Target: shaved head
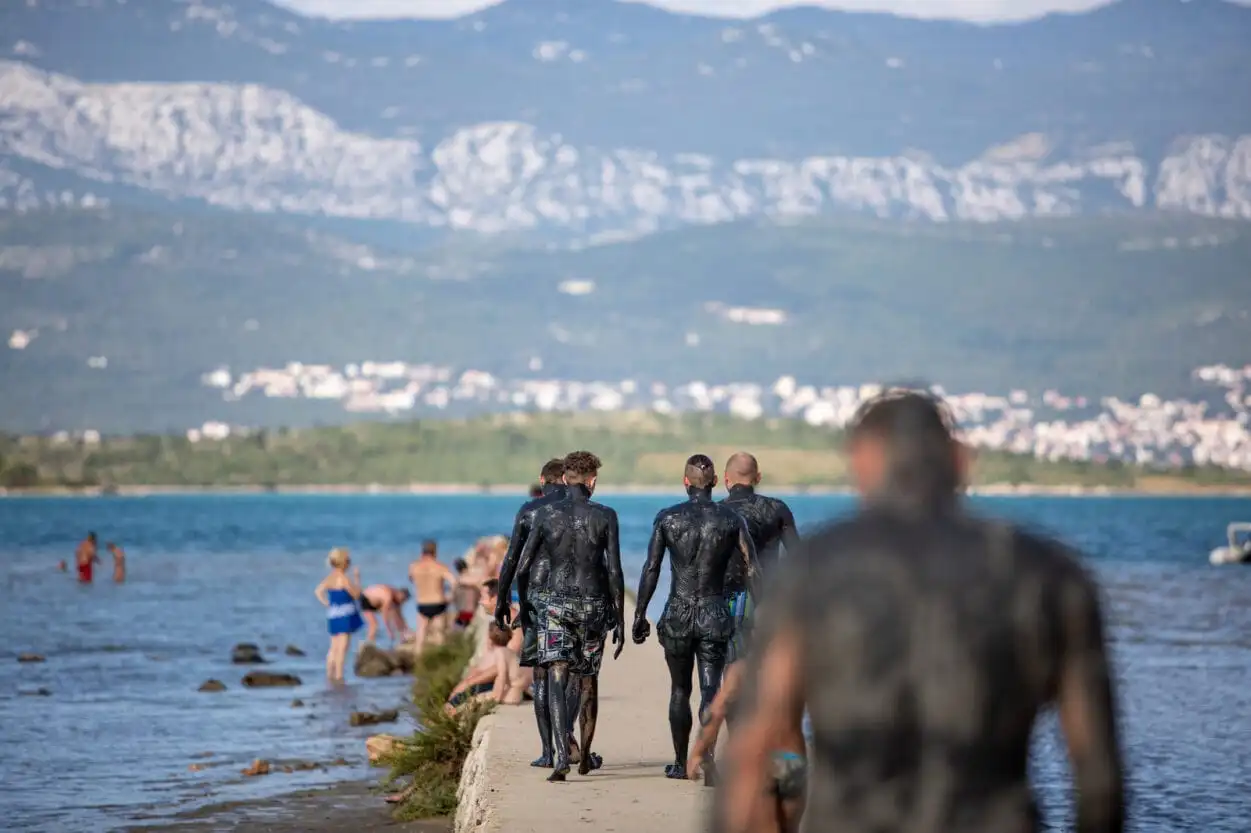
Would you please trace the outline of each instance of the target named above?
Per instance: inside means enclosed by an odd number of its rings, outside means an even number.
[[[725,467],[725,484],[727,488],[734,485],[756,485],[760,479],[760,475],[758,461],[752,454],[740,451],[732,455],[727,461]]]

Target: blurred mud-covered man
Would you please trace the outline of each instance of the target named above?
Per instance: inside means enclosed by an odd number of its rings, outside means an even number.
[[[803,830],[824,833],[1032,833],[1042,827],[1026,773],[1031,734],[1040,712],[1056,704],[1072,764],[1078,833],[1121,833],[1124,823],[1124,785],[1114,700],[1098,591],[1074,555],[1059,544],[968,514],[960,499],[967,461],[942,404],[926,394],[896,390],[865,404],[850,427],[850,466],[864,505],[854,516],[806,539],[797,556],[782,564],[762,603],[743,696],[711,827],[719,833],[778,830],[775,771],[779,744],[797,730],[806,704],[811,716],[813,735]]]

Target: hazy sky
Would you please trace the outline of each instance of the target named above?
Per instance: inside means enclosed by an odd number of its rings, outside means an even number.
[[[730,17],[747,17],[761,14],[777,8],[796,5],[815,5],[844,9],[888,11],[915,17],[941,17],[980,21],[1028,19],[1053,11],[1082,11],[1104,4],[1108,0],[807,0],[800,2],[793,0],[623,0],[627,2],[649,2],[653,5],[674,10]],[[273,0],[280,4],[304,13],[335,18],[358,17],[454,17],[496,4],[499,0]],[[584,2],[599,2],[603,0],[584,0]]]

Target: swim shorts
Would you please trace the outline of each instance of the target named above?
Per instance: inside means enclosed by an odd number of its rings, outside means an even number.
[[[774,784],[773,789],[775,795],[782,800],[791,800],[801,798],[805,792],[806,786],[807,767],[805,758],[797,753],[780,751],[774,751],[772,758],[772,764]]]
[[[727,604],[733,627],[732,635],[728,645],[726,659],[727,665],[745,658],[752,625],[752,618],[754,614],[754,603],[747,590],[729,594],[727,598]]]
[[[556,663],[567,663],[572,674],[593,676],[598,674],[602,663],[606,639],[614,621],[608,599],[582,597],[551,593],[533,593],[536,617],[537,643],[537,664],[543,668]]]
[[[724,596],[720,596],[692,599],[671,596],[657,624],[657,637],[667,654],[678,656],[697,654],[704,662],[724,662],[728,643],[733,633],[733,622]]]

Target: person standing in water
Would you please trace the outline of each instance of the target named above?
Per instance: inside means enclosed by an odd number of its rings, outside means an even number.
[[[1055,705],[1072,766],[1076,832],[1121,833],[1125,825],[1125,781],[1117,727],[1117,711],[1098,588],[1073,552],[1057,542],[972,514],[961,499],[968,460],[945,405],[925,392],[895,390],[869,401],[849,426],[848,465],[863,504],[854,515],[806,539],[798,554],[781,563],[760,607],[727,761],[712,819],[714,833],[755,833],[773,828],[770,793],[786,738],[798,731],[807,705],[814,737],[803,827],[828,833],[1031,833],[1042,827],[1029,781],[1030,740],[1040,715]]]
[[[368,627],[365,644],[374,643],[378,627],[378,621],[380,617],[389,637],[393,641],[405,639],[409,633],[409,629],[403,617],[402,606],[411,596],[409,589],[393,587],[383,584],[375,584],[363,589],[360,600],[360,609]]]
[[[93,579],[93,569],[95,564],[99,563],[97,537],[95,532],[91,530],[77,548],[75,557],[78,579],[80,583],[91,583]]]
[[[121,583],[125,581],[126,570],[125,563],[125,554],[121,547],[113,542],[106,543],[106,550],[112,555],[114,564],[113,579],[116,583]]]
[[[423,646],[433,640],[433,644],[441,644],[446,630],[446,613],[450,604],[449,587],[458,587],[459,580],[447,566],[438,561],[436,541],[426,540],[422,544],[420,557],[409,565],[409,577],[416,590],[419,632],[417,638],[418,645]]]
[[[315,595],[327,609],[327,619],[330,642],[326,660],[327,679],[333,682],[343,682],[345,662],[349,651],[352,635],[362,628],[363,622],[358,606],[361,593],[359,568],[354,569],[350,578],[347,572],[350,562],[348,550],[336,547],[329,553],[328,562],[331,572],[316,588]]]

